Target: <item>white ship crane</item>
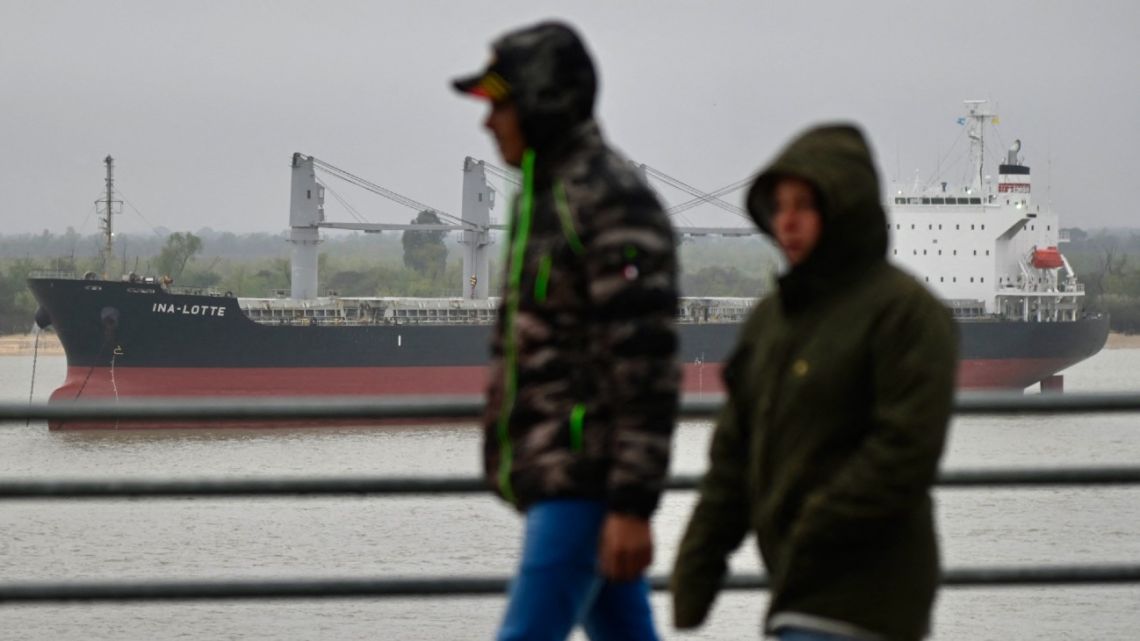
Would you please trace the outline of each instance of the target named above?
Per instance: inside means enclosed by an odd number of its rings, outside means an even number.
[[[494,206],[496,191],[488,181],[488,175],[519,187],[517,173],[471,157],[464,159],[461,215],[457,216],[407,197],[312,156],[296,153],[292,157],[292,178],[290,208],[291,280],[290,299],[311,300],[318,297],[318,259],[321,228],[371,232],[419,230],[426,231],[458,231],[463,234],[459,242],[464,246],[462,277],[460,287],[465,299],[484,299],[488,297],[489,273],[488,246],[492,243],[490,231],[504,229],[505,225],[493,222],[490,213]],[[326,220],[324,208],[326,187],[317,176],[318,170],[418,212],[431,211],[443,220],[440,224],[407,223],[334,222]],[[710,204],[746,219],[748,215],[741,208],[721,200],[720,196],[740,189],[751,181],[750,177],[707,193],[646,165],[637,165],[644,174],[690,195],[691,199],[666,210],[672,216],[703,204]],[[750,226],[737,228],[676,226],[678,234],[691,236],[708,235],[739,236],[758,234],[756,227]]]
[[[464,231],[466,243],[469,235],[476,240],[487,235],[489,228],[490,198],[477,188],[479,183],[486,187],[485,177],[473,175],[482,173],[481,167],[472,166],[472,162],[465,162],[464,195],[464,216],[459,217],[402,195],[314,157],[295,152],[292,159],[292,182],[290,206],[290,242],[293,246],[291,260],[291,299],[308,300],[317,298],[319,228],[376,232],[388,230]],[[327,222],[324,211],[325,187],[317,178],[317,169],[418,212],[430,211],[446,222],[438,224],[359,223]],[[464,273],[482,275],[483,298],[486,297],[486,260],[477,250],[474,256],[465,256]],[[480,268],[477,263],[481,257],[484,264]],[[468,200],[473,201],[473,207],[468,207]]]

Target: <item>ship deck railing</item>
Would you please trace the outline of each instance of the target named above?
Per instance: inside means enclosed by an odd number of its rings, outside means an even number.
[[[224,291],[209,287],[177,286],[170,285],[161,287],[161,291],[168,294],[177,295],[190,295],[199,296],[218,297],[235,298],[232,292]],[[155,283],[146,283],[149,284],[157,284]]]
[[[265,580],[50,582],[0,582],[0,605],[39,602],[97,602],[264,599],[312,599],[362,597],[486,596],[506,594],[509,579],[505,576],[475,577],[421,576],[363,578],[329,577]],[[0,423],[11,426],[34,420],[116,420],[122,429],[137,421],[292,420],[302,419],[377,420],[438,418],[473,420],[483,412],[479,398],[422,399],[327,398],[269,399],[212,399],[133,399],[42,404],[0,403]],[[0,480],[0,501],[158,500],[180,497],[214,497],[425,496],[482,493],[488,491],[481,479],[449,477],[288,478],[168,480]],[[941,582],[946,587],[1048,586],[1140,584],[1140,562],[1122,562],[1092,565],[1032,565],[949,568],[942,573]],[[1140,485],[1140,466],[944,470],[935,481],[939,488],[990,488],[1127,487]],[[1032,397],[1014,393],[960,395],[955,404],[956,415],[1072,415],[1096,413],[1140,413],[1140,394],[1044,394]],[[721,398],[685,398],[680,413],[683,418],[711,418],[721,406]],[[731,575],[723,586],[729,590],[762,590],[770,585],[764,574]],[[700,479],[693,474],[668,479],[668,491],[693,491]],[[654,590],[668,590],[668,577],[654,576],[649,579]]]
[[[82,280],[81,276],[76,272],[72,270],[34,270],[28,273],[28,279],[48,279],[71,280]]]

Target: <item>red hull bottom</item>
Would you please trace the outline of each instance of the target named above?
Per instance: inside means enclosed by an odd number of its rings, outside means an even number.
[[[51,395],[51,401],[105,398],[172,397],[337,396],[466,396],[483,394],[486,385],[485,368],[481,366],[454,367],[338,368],[118,368],[113,371],[109,368],[69,367],[65,383]],[[959,389],[1023,389],[1072,364],[1068,359],[963,360],[959,368]],[[112,425],[92,422],[52,423],[52,429],[115,429],[206,427],[290,427],[333,424],[345,425],[345,421],[275,421],[271,423],[242,421],[219,423],[128,423]],[[687,395],[723,395],[720,364],[689,364],[684,365],[682,392]]]
[[[113,372],[108,368],[69,367],[65,383],[51,395],[51,401],[114,397],[161,397],[332,396],[461,396],[483,394],[486,387],[486,370],[483,366],[455,367],[299,368],[119,368]],[[719,364],[687,364],[684,368],[683,392],[692,394],[722,393]]]
[[[999,389],[1012,390],[1023,390],[1044,380],[1083,359],[1084,358],[1023,358],[1019,359],[968,360],[960,362],[958,373],[958,389],[965,390]]]

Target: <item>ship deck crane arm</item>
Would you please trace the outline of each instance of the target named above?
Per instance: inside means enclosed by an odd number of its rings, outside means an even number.
[[[456,225],[455,229],[467,229],[471,227],[459,217],[402,195],[314,157],[312,157],[314,167],[342,180],[417,211],[429,210]]]

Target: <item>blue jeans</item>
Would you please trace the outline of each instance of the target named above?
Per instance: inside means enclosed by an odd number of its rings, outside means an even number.
[[[840,635],[801,628],[791,627],[785,627],[779,629],[776,633],[777,641],[859,641],[856,638],[845,635]]]
[[[628,582],[607,581],[598,571],[599,540],[606,511],[603,502],[591,500],[548,500],[536,504],[527,511],[522,556],[518,572],[511,585],[507,610],[497,638],[501,641],[540,640],[563,641],[579,623],[592,641],[658,641],[648,600],[649,586],[644,578]]]

